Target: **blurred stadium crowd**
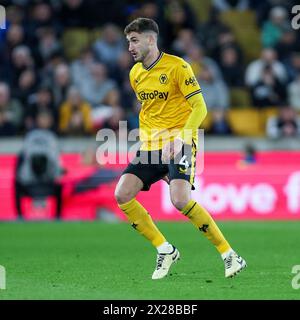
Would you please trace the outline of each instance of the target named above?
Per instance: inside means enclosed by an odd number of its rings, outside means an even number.
[[[282,0],[158,0],[154,1],[82,0],[52,0],[48,1],[8,0],[0,2],[6,9],[6,30],[0,30],[0,137],[22,135],[35,128],[44,128],[52,130],[61,136],[73,136],[92,135],[100,128],[110,128],[117,131],[120,120],[127,120],[129,129],[138,128],[138,115],[140,106],[137,102],[130,86],[128,74],[133,62],[128,52],[123,30],[126,24],[138,16],[153,18],[158,22],[161,31],[160,50],[181,56],[191,64],[203,91],[209,114],[203,125],[207,133],[218,135],[235,135],[279,137],[300,135],[300,31],[292,28],[291,21],[293,17],[291,10],[296,1]]]

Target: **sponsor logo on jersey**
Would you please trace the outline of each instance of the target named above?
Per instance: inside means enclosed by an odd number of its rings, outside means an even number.
[[[163,92],[156,90],[155,90],[151,92],[143,92],[145,91],[138,92],[139,99],[142,101],[149,100],[161,99],[165,101],[167,100],[169,93],[170,92]]]
[[[191,84],[192,86],[196,86],[197,85],[197,81],[195,77],[193,76],[194,77],[190,77],[190,78],[185,80],[185,85],[187,85],[187,86]]]

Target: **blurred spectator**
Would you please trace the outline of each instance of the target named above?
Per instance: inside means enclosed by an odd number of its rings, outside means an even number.
[[[235,10],[244,11],[242,10],[247,10],[249,6],[249,1],[247,0],[213,0],[213,6],[217,9],[221,11]]]
[[[103,127],[105,128],[109,128],[117,132],[119,128],[119,121],[124,118],[124,111],[121,105],[120,98],[120,93],[118,89],[114,88],[109,91],[103,99],[103,103],[99,106],[93,109],[92,115],[94,126],[98,129]]]
[[[300,137],[300,118],[294,109],[288,106],[286,106],[279,109],[279,115],[277,116],[270,117],[267,122],[266,131],[267,136],[271,138],[290,137]]]
[[[228,89],[223,80],[216,78],[213,72],[208,66],[204,65],[198,79],[203,92],[203,94],[208,110],[219,109],[227,109],[229,106],[229,94]]]
[[[9,6],[4,4],[5,7],[7,7],[6,14],[7,12],[7,23],[8,25],[13,24],[23,24],[25,21],[25,14],[26,12],[22,6],[22,4],[18,5],[19,4],[15,1],[10,1]]]
[[[61,105],[59,112],[59,131],[64,134],[73,135],[82,135],[91,134],[93,129],[92,127],[91,110],[91,106],[87,102],[82,100],[79,90],[72,86],[68,91],[68,97],[66,101]]]
[[[227,47],[222,50],[221,54],[220,65],[223,75],[225,81],[228,86],[233,87],[242,87],[244,84],[244,70],[243,66],[238,59],[238,55],[237,51],[233,48],[231,47]]]
[[[293,107],[295,110],[300,111],[300,72],[299,72],[297,77],[294,81],[289,84],[287,89],[288,93],[288,101],[291,107]]]
[[[20,75],[17,87],[15,88],[14,89],[12,95],[16,98],[21,102],[23,106],[26,106],[28,102],[28,97],[35,92],[37,82],[37,78],[34,70],[32,69],[25,69]]]
[[[91,74],[91,71],[95,62],[94,56],[92,50],[89,48],[84,48],[81,53],[79,58],[75,60],[71,63],[70,69],[71,75],[73,81],[76,86],[80,87],[81,83],[83,83],[87,81]]]
[[[61,8],[60,7],[59,13],[60,21],[64,28],[66,28],[87,27],[89,24],[89,10],[87,1],[79,0],[63,0]]]
[[[54,73],[58,65],[60,65],[66,63],[64,58],[61,52],[59,51],[55,51],[51,53],[51,54],[47,59],[41,69],[39,69],[39,73],[41,81],[43,84],[47,84],[50,86],[54,78]]]
[[[94,45],[94,50],[96,58],[101,62],[107,65],[108,68],[113,68],[125,48],[124,38],[121,34],[119,29],[116,25],[108,24],[103,28],[101,38],[96,41]]]
[[[54,78],[52,84],[53,99],[54,105],[55,108],[59,108],[59,107],[65,99],[66,99],[68,90],[72,83],[71,80],[70,72],[69,67],[67,64],[63,63],[56,66],[54,72]]]
[[[143,17],[155,20],[158,23],[161,35],[165,35],[165,21],[164,17],[165,11],[165,0],[145,0],[141,1],[133,0],[127,1],[115,1],[122,3],[123,22],[119,19],[114,21],[120,26],[126,25],[135,19],[139,17]],[[162,47],[160,42],[164,40],[160,37],[159,42],[159,46]],[[109,20],[110,22],[113,20]]]
[[[195,37],[195,35],[192,30],[188,29],[181,29],[178,33],[178,35],[172,44],[172,52],[176,55],[181,56],[181,57],[186,55],[187,53],[187,49],[195,45],[197,45],[197,40]]]
[[[208,55],[212,56],[216,51],[218,46],[219,46],[219,36],[223,33],[229,31],[229,27],[222,22],[219,15],[219,10],[216,9],[212,6],[209,13],[209,17],[207,21],[204,23],[200,24],[197,34],[201,44],[206,48]]]
[[[0,28],[0,48],[4,46],[6,44],[7,40],[7,33],[10,28],[11,25],[23,25],[25,16],[25,13],[21,6],[15,5],[10,1],[6,3],[6,2],[2,0],[1,5],[5,7],[6,11],[6,20],[5,22],[6,26],[5,30]]]
[[[281,83],[285,84],[287,80],[287,74],[286,70],[284,66],[281,62],[277,60],[277,54],[272,48],[267,48],[262,50],[261,54],[261,58],[254,61],[249,64],[246,70],[245,81],[248,86],[254,86],[258,81],[262,80],[263,72],[266,65],[269,65],[272,69],[274,73]]]
[[[54,120],[52,114],[48,111],[44,110],[46,111],[41,111],[37,114],[36,119],[36,125],[35,129],[42,129],[49,130],[53,131],[54,124]]]
[[[277,6],[273,8],[272,8],[269,15],[269,20],[264,23],[262,30],[262,43],[264,47],[273,47],[277,44],[281,37],[285,29],[286,31],[290,26],[290,24],[288,20],[288,15],[287,10],[283,7]]]
[[[139,127],[139,114],[141,107],[140,101],[136,100],[133,102],[133,106],[130,112],[127,117],[128,125],[129,130],[138,129]]]
[[[103,127],[111,129],[115,131],[119,131],[119,121],[123,120],[124,116],[124,112],[122,107],[121,105],[120,96],[120,92],[116,89],[111,89],[107,94],[104,100],[103,99],[103,104],[110,107],[112,111],[111,116],[107,118],[103,125]]]
[[[22,25],[18,24],[11,24],[7,30],[6,39],[6,41],[2,43],[0,47],[1,48],[0,57],[1,55],[1,60],[5,61],[9,61],[10,58],[12,53],[13,49],[17,47],[17,46],[24,45],[25,41],[24,29],[23,29]]]
[[[113,71],[110,75],[112,79],[114,79],[120,87],[123,87],[125,82],[129,79],[128,75],[133,65],[132,61],[132,57],[128,51],[123,51],[118,58],[117,62],[114,66]]]
[[[109,0],[103,0],[99,1],[93,0],[58,0],[58,2],[63,4],[59,7],[58,14],[61,23],[65,29],[72,28],[99,28],[99,26],[102,26],[107,23],[117,23],[122,26],[123,26],[127,23],[124,14],[124,5],[123,1]]]
[[[9,86],[5,82],[0,82],[0,135],[5,136],[5,135],[9,136],[19,132],[20,128],[21,129],[23,117],[23,110],[18,100],[11,98]]]
[[[188,48],[187,53],[187,55],[183,58],[188,62],[189,62],[193,70],[196,77],[197,79],[200,75],[203,67],[209,68],[213,75],[215,79],[219,80],[223,79],[221,71],[219,67],[216,62],[212,59],[204,55],[204,53],[203,48],[197,45],[193,45],[192,47]]]
[[[286,93],[285,86],[281,83],[271,67],[272,66],[266,65],[263,70],[262,77],[258,82],[253,85],[251,89],[253,102],[254,105],[259,107],[272,106],[276,106],[284,104],[286,97]]]
[[[122,29],[128,22],[128,17],[125,10],[126,4],[129,1],[107,0],[103,0],[99,1],[91,1],[91,12],[94,18],[92,20],[94,24],[94,27],[102,26],[108,23],[113,23],[119,25]]]
[[[223,50],[229,48],[230,48],[234,49],[237,55],[238,62],[242,65],[243,63],[243,54],[239,44],[238,44],[232,31],[227,29],[225,29],[218,35],[215,49],[212,53],[212,58],[216,61],[220,61],[222,54]]]
[[[290,58],[287,60],[285,64],[288,74],[290,80],[295,80],[300,72],[300,50],[297,52],[291,52]]]
[[[207,133],[214,135],[229,135],[233,132],[232,131],[228,122],[226,118],[226,113],[224,109],[216,109],[211,111],[212,119],[212,123]]]
[[[6,114],[1,108],[0,111],[0,137],[11,136],[15,135],[16,134],[16,130],[12,123],[9,120],[8,122]]]
[[[289,29],[284,30],[280,38],[275,47],[275,49],[278,55],[279,60],[284,63],[286,64],[288,61],[293,52],[300,51],[300,43],[298,39],[297,40],[297,35],[296,33],[293,29],[289,28]]]
[[[28,104],[26,108],[25,115],[25,127],[28,131],[37,127],[37,121],[38,115],[42,112],[49,113],[47,114],[51,115],[53,125],[51,129],[56,130],[55,125],[57,118],[57,112],[54,107],[53,102],[53,98],[52,93],[49,87],[41,85],[36,93],[29,97]]]
[[[209,16],[205,23],[199,24],[198,18],[189,0],[129,0],[125,2],[108,0],[95,1],[71,0],[32,1],[28,0],[9,0],[5,2],[7,18],[7,30],[0,30],[0,88],[1,81],[8,84],[11,97],[10,102],[19,106],[14,109],[1,107],[0,124],[0,134],[10,135],[20,133],[22,129],[31,130],[41,125],[55,130],[60,106],[67,101],[67,93],[72,84],[77,87],[83,100],[91,106],[91,122],[97,127],[108,126],[116,131],[118,119],[127,118],[129,127],[134,128],[138,126],[138,114],[140,107],[130,85],[128,74],[133,64],[132,58],[128,52],[122,30],[131,19],[140,16],[156,19],[160,27],[161,50],[181,56],[190,63],[201,85],[210,110],[218,109],[216,117],[222,115],[220,109],[228,108],[228,89],[247,85],[256,106],[285,104],[287,100],[294,109],[299,110],[300,38],[297,31],[291,29],[290,19],[291,7],[297,3],[293,0],[212,0]],[[244,52],[230,27],[223,23],[221,14],[227,10],[247,10],[249,6],[255,11],[259,23],[263,30],[262,38],[266,47],[261,53],[261,57],[247,65],[244,64]],[[65,59],[61,44],[63,33],[71,28],[96,28],[96,33],[92,32],[91,39],[100,31],[101,37],[82,51],[79,58],[70,63]],[[75,115],[73,122],[80,127],[81,117]],[[25,119],[18,115],[18,110],[26,115]]]
[[[130,110],[134,99],[135,100],[137,99],[136,98],[131,86],[128,76],[133,63],[132,62],[132,58],[128,51],[123,51],[118,60],[116,65],[115,65],[113,73],[111,75],[112,79],[114,79],[117,83],[120,90],[120,94],[121,96],[120,100],[122,101],[122,108],[125,110]]]
[[[12,62],[10,70],[10,83],[13,89],[14,88],[18,88],[19,78],[23,71],[27,69],[34,68],[34,62],[32,58],[30,50],[27,46],[21,45],[13,49],[12,54]]]
[[[26,33],[28,34],[30,39],[30,43],[29,43],[31,47],[38,45],[38,40],[45,28],[47,29],[51,29],[55,30],[58,34],[60,31],[60,27],[56,15],[54,15],[52,8],[50,4],[46,2],[35,2],[32,9],[29,13],[30,14],[30,18],[28,22],[25,26]]]
[[[36,61],[40,68],[41,67],[42,67],[49,58],[54,54],[59,52],[61,53],[62,52],[62,48],[57,38],[54,30],[50,28],[46,28],[42,29],[39,35],[39,43],[36,49]]]
[[[116,87],[116,83],[112,80],[107,77],[107,69],[105,65],[100,63],[95,63],[91,69],[91,75],[87,78],[86,78],[84,82],[80,83],[79,89],[83,97],[94,107],[100,105],[103,101],[108,92]]]
[[[257,0],[251,0],[250,3],[251,8],[255,11],[256,15],[257,23],[261,28],[265,22],[269,19],[271,9],[277,6],[285,8],[289,12],[291,12],[291,8],[296,4],[296,0],[263,0],[265,1]]]
[[[143,17],[155,20],[159,25],[160,29],[163,33],[164,27],[163,12],[162,1],[158,0],[155,1],[151,0],[146,0],[141,6],[139,10],[138,10],[140,18],[141,17]]]
[[[183,29],[190,29],[195,32],[197,28],[197,21],[192,9],[187,1],[183,0],[182,1],[174,0],[167,0],[165,7],[165,16],[164,18],[165,22],[164,47],[169,48],[173,42],[177,37],[180,30]]]

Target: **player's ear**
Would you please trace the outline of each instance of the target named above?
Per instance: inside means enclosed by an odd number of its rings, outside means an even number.
[[[153,46],[156,42],[156,37],[153,33],[149,33],[147,36],[149,45]]]

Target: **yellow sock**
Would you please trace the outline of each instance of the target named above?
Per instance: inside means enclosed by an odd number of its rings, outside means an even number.
[[[137,230],[137,231],[151,242],[153,246],[157,247],[167,241],[155,225],[151,217],[144,207],[134,198],[128,202],[124,204],[119,205],[120,208],[126,215],[133,228]]]
[[[230,249],[230,245],[229,244],[224,237],[222,233],[208,212],[195,201],[191,199],[189,202],[181,211],[184,215],[188,217],[195,226],[201,231],[202,231],[206,238],[213,243],[220,254],[224,253]]]

